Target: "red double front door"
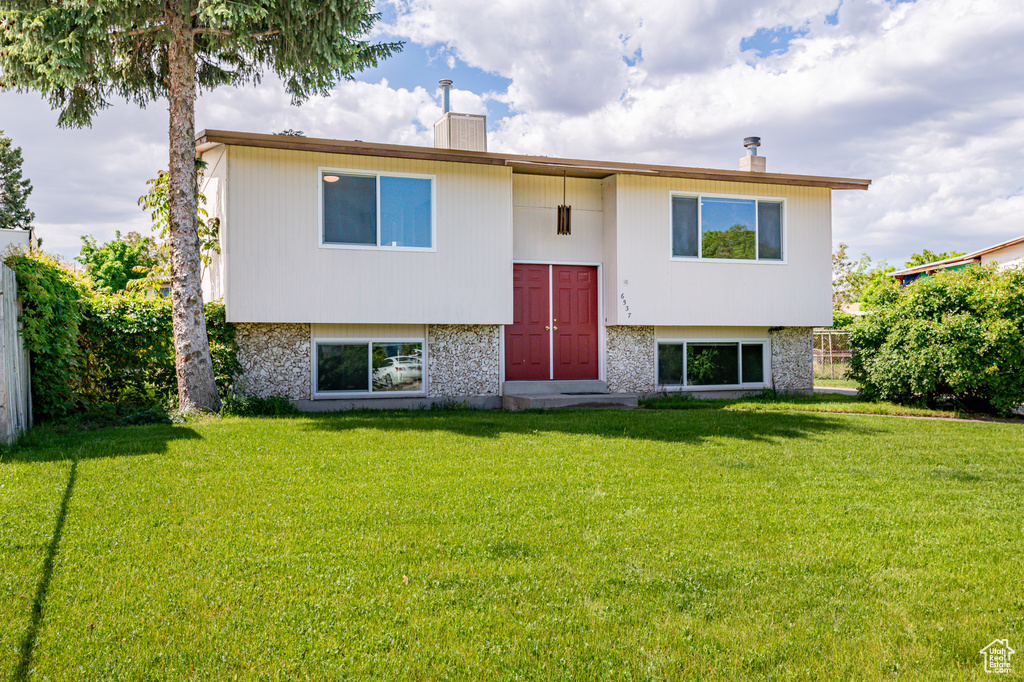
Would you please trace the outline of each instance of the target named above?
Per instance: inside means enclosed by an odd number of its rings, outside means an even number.
[[[505,326],[505,379],[509,381],[525,380],[599,379],[598,356],[598,306],[597,267],[588,266],[515,264],[513,275],[513,324]]]

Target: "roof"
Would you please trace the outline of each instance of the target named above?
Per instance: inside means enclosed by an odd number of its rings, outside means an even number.
[[[643,164],[623,163],[471,151],[354,141],[213,130],[202,130],[196,136],[197,152],[201,153],[218,145],[228,145],[369,156],[374,156],[494,165],[511,167],[514,173],[593,178],[602,178],[617,174],[633,174],[651,176],[799,186],[822,187],[833,189],[867,189],[872,180],[863,179],[724,170]]]
[[[980,261],[981,256],[1013,246],[1024,243],[1024,235],[977,251],[946,259],[932,262],[890,273],[891,277],[902,278],[914,274],[953,267],[966,263]]]

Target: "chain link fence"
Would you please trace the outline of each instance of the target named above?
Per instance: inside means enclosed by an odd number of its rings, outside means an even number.
[[[815,330],[813,337],[814,377],[820,379],[847,379],[850,366],[851,350],[849,339],[849,332],[838,330]]]

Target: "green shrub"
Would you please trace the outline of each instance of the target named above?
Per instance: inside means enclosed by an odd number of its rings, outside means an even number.
[[[430,403],[427,409],[434,411],[475,411],[481,409],[470,404],[465,400],[460,402],[452,398],[446,398],[444,399],[436,400]]]
[[[15,271],[22,308],[23,336],[31,358],[33,411],[39,421],[65,418],[74,414],[95,415],[97,420],[118,420],[153,409],[155,413],[137,419],[157,419],[161,408],[176,391],[171,302],[165,298],[143,298],[127,294],[99,295],[89,290],[84,280],[50,256],[38,251],[8,256],[5,262]],[[215,376],[223,396],[231,393],[233,378],[240,373],[234,327],[226,322],[223,303],[215,302],[204,305]]]
[[[94,402],[144,404],[165,399],[177,391],[171,303],[167,298],[143,298],[119,294],[111,296],[97,296],[91,299],[83,324],[83,345],[87,354],[86,361],[89,371],[83,375],[83,392]],[[223,395],[229,392],[234,376],[240,374],[234,328],[227,323],[222,302],[212,302],[204,306],[215,377]]]
[[[227,416],[241,416],[245,417],[264,416],[280,416],[298,414],[298,410],[289,399],[283,396],[256,397],[240,396],[230,394],[224,399],[221,414]]]
[[[234,325],[228,323],[226,319],[225,306],[221,300],[209,302],[204,305],[204,310],[213,367],[216,381],[223,398],[232,393],[234,379],[242,373],[242,367],[238,360],[238,346],[236,340],[236,331]]]
[[[86,313],[87,287],[83,279],[65,267],[54,257],[38,251],[7,255],[5,262],[16,274],[19,300],[22,306],[21,323],[23,340],[31,359],[31,384],[33,411],[36,419],[47,419],[66,415],[80,408],[80,397],[77,390],[82,369],[82,353],[79,343],[80,325]]]
[[[922,401],[931,404],[948,399],[963,409],[1008,414],[1024,402],[1024,270],[1014,268],[999,273],[994,267],[977,266],[954,272],[945,272],[915,282],[902,290],[885,290],[876,302],[873,313],[859,318],[852,328],[850,340],[853,351],[850,376],[862,384],[862,396],[903,403]]]
[[[162,399],[176,390],[170,302],[166,299],[111,295],[90,298],[82,327],[82,342],[87,370],[82,376],[82,394],[94,402],[144,404]]]
[[[856,320],[858,316],[838,310],[833,310],[833,320],[831,328],[836,329],[849,329]]]

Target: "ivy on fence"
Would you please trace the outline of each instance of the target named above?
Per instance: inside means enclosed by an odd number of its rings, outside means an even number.
[[[80,401],[76,393],[81,369],[82,354],[79,342],[80,326],[85,313],[89,292],[83,279],[65,268],[53,257],[40,251],[8,255],[4,262],[16,273],[19,300],[22,306],[21,320],[24,343],[30,354],[33,410],[37,418],[63,416],[74,410]]]

